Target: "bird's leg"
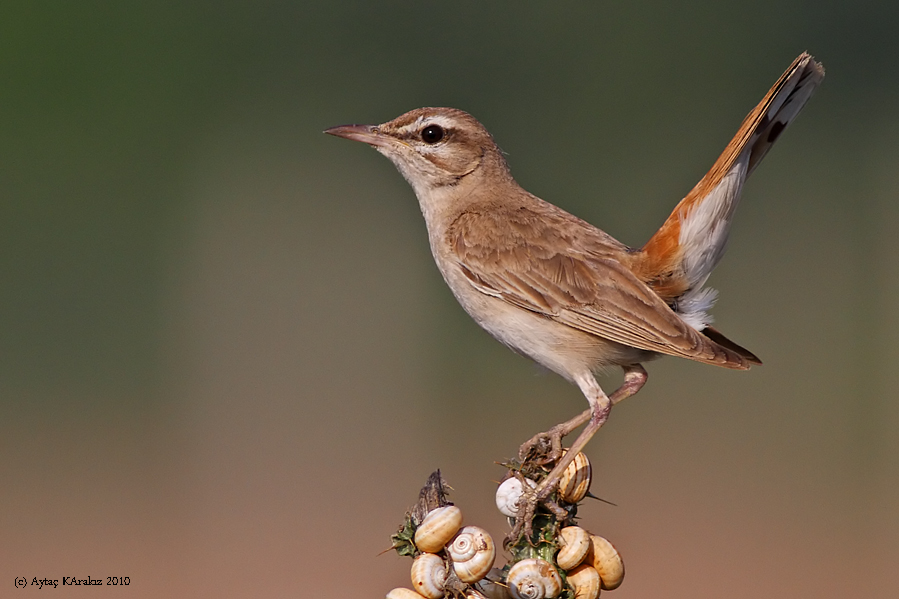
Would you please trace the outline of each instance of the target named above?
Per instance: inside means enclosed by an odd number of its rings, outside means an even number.
[[[533,491],[523,484],[524,492],[514,526],[507,538],[507,542],[515,542],[523,532],[528,539],[532,533],[532,521],[539,503],[546,503],[549,497],[556,489],[563,473],[596,432],[606,421],[612,406],[638,392],[647,381],[648,374],[640,364],[630,366],[624,367],[624,383],[610,396],[606,396],[591,374],[585,374],[576,378],[576,382],[587,398],[591,406],[588,410],[574,418],[534,437],[522,446],[524,453],[519,455],[523,461],[532,447],[568,427],[569,432],[586,421],[590,421],[571,447],[541,483]],[[557,443],[561,457],[561,441],[563,434],[556,439],[549,440],[554,448]]]
[[[563,457],[557,462],[548,476],[540,483],[535,491],[538,501],[546,498],[556,489],[563,473],[600,427],[606,422],[612,406],[638,392],[646,382],[648,375],[643,367],[638,364],[631,366],[625,367],[625,378],[621,386],[609,398],[601,389],[593,376],[588,373],[575,378],[576,382],[587,398],[592,410],[590,421]]]
[[[562,439],[568,435],[577,428],[590,420],[595,410],[591,407],[570,420],[554,426],[547,431],[539,433],[520,446],[519,451],[519,458],[521,462],[538,459],[540,464],[546,464],[556,462],[562,455]],[[624,367],[625,377],[622,384],[609,398],[612,405],[616,404],[639,391],[646,382],[648,375],[643,367],[638,365]],[[592,384],[598,387],[593,379]]]
[[[648,378],[648,374],[644,368],[639,364],[624,367],[624,380],[622,384],[610,397],[612,405],[616,405],[623,400],[637,393],[645,384]]]

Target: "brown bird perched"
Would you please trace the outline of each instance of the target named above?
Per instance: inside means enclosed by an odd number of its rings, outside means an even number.
[[[760,360],[710,326],[708,312],[717,296],[714,290],[702,287],[724,253],[729,229],[744,182],[786,127],[795,118],[824,77],[824,68],[805,53],[796,59],[746,118],[717,161],[642,248],[627,247],[596,227],[525,191],[512,178],[504,156],[484,126],[469,114],[452,108],[419,108],[380,125],[350,125],[331,128],[325,133],[369,144],[390,159],[414,189],[425,219],[434,260],[454,295],[471,317],[498,340],[578,385],[590,404],[590,409],[523,444],[521,458],[536,444],[549,445],[555,466],[537,489],[528,511],[554,491],[565,468],[605,422],[612,406],[640,390],[648,376],[641,363],[664,354],[743,371]],[[613,365],[624,369],[624,383],[613,393],[606,396],[593,374]],[[587,422],[584,429],[561,460],[561,438]]]

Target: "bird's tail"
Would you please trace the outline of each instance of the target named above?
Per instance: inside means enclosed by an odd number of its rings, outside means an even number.
[[[790,66],[753,110],[747,115],[738,131],[709,171],[677,206],[662,226],[636,256],[641,277],[690,324],[699,331],[705,329],[710,321],[707,312],[716,298],[714,290],[701,288],[724,253],[731,221],[745,180],[758,164],[785,128],[794,120],[823,78],[825,69],[809,55],[803,52]]]

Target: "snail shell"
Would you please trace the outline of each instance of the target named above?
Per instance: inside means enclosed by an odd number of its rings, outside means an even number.
[[[595,599],[600,596],[601,584],[601,579],[596,569],[588,564],[581,564],[567,573],[567,583],[573,590],[575,599]]]
[[[600,576],[602,589],[609,590],[613,590],[620,586],[625,573],[623,561],[620,555],[613,545],[607,539],[594,534],[591,538],[591,551],[588,558]]]
[[[590,534],[585,530],[576,526],[570,526],[562,529],[558,539],[560,549],[556,557],[556,564],[563,570],[569,570],[580,564],[586,556],[591,546]]]
[[[414,591],[406,588],[396,588],[387,593],[386,599],[424,599],[421,595]]]
[[[559,487],[560,498],[567,503],[577,503],[585,497],[590,487],[592,476],[592,468],[588,459],[585,454],[580,451],[561,476]]]
[[[430,511],[426,516],[416,531],[414,537],[414,544],[420,551],[428,553],[438,553],[451,538],[458,532],[462,522],[462,512],[457,506],[445,506]]]
[[[519,502],[523,494],[523,487],[521,482],[517,477],[512,477],[503,482],[498,488],[496,494],[496,504],[499,511],[506,516],[515,518],[517,516],[519,507]],[[537,483],[529,479],[525,479],[531,488],[535,488]]]
[[[514,599],[551,599],[558,596],[562,589],[562,581],[555,567],[547,561],[535,558],[518,561],[510,569],[507,576],[507,582],[511,594]]]
[[[484,530],[475,526],[466,526],[460,530],[446,549],[453,562],[453,568],[457,576],[462,582],[471,583],[483,579],[493,566],[496,555],[495,545],[490,535]]]
[[[440,556],[429,553],[422,553],[414,559],[411,571],[411,578],[415,591],[428,599],[441,599],[444,595],[445,582],[447,577],[447,569],[444,561]]]

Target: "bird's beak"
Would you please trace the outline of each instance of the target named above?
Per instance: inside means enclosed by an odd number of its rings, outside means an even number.
[[[344,138],[369,144],[374,147],[388,145],[390,138],[381,133],[377,126],[369,125],[361,125],[353,124],[333,127],[325,130],[324,133]]]

